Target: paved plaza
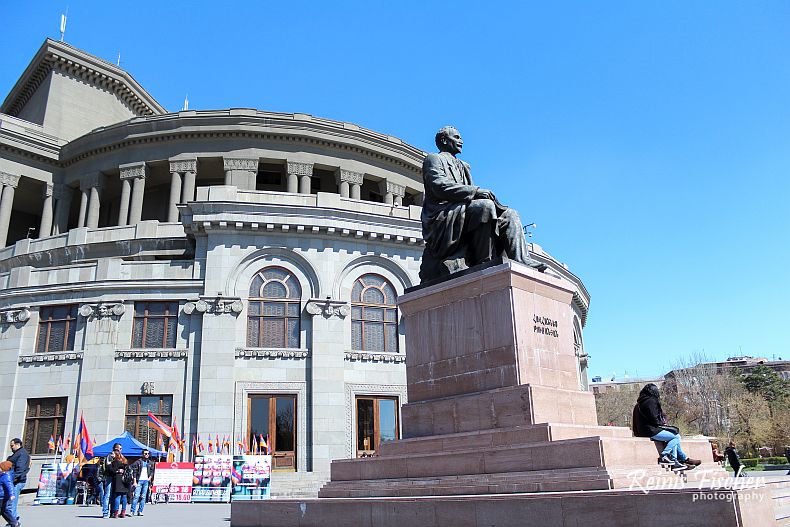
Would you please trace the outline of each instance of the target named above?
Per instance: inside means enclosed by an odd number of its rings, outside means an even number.
[[[209,503],[193,504],[173,504],[147,505],[144,511],[144,516],[120,519],[101,519],[101,506],[63,505],[49,505],[35,506],[23,500],[19,508],[20,520],[24,527],[32,527],[50,525],[61,527],[99,527],[121,523],[128,525],[140,524],[162,526],[186,525],[206,527],[230,527],[230,505]]]

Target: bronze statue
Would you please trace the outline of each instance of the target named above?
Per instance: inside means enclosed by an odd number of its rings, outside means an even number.
[[[423,282],[449,275],[475,265],[484,264],[503,255],[510,259],[541,270],[546,268],[529,257],[521,222],[517,212],[502,205],[490,190],[480,188],[472,183],[469,165],[456,157],[462,151],[463,141],[457,129],[448,125],[440,129],[434,138],[440,153],[431,153],[426,156],[422,170],[425,192],[421,219],[425,244],[419,278]]]

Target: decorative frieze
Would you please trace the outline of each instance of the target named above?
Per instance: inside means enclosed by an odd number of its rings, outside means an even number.
[[[225,171],[236,170],[254,171],[257,172],[259,159],[255,158],[223,158]]]
[[[156,393],[155,384],[153,381],[147,381],[142,384],[141,389],[141,394],[144,395],[152,395]]]
[[[17,187],[19,182],[20,176],[14,175],[4,172],[0,172],[0,185],[5,186],[9,186],[15,188]]]
[[[305,359],[309,356],[309,351],[305,349],[285,349],[275,348],[271,349],[255,348],[236,348],[234,357],[238,359],[243,358],[277,359],[294,359],[298,360]]]
[[[228,297],[219,295],[214,297],[206,296],[202,296],[196,301],[190,301],[185,304],[183,308],[184,313],[188,315],[194,314],[201,315],[205,313],[209,313],[217,315],[222,314],[230,314],[237,315],[243,311],[243,303],[240,297]]]
[[[383,193],[390,193],[394,196],[404,197],[406,186],[398,184],[384,179],[381,183]]]
[[[54,192],[54,185],[50,183],[45,183],[43,188],[42,191],[42,197],[46,198],[48,197],[52,197]]]
[[[360,351],[345,351],[344,361],[352,362],[356,361],[365,362],[393,363],[397,364],[405,362],[405,354],[399,353],[376,353]]]
[[[350,184],[362,185],[364,177],[363,173],[340,169],[337,174],[337,180],[338,184],[342,182],[346,182]]]
[[[312,299],[307,302],[305,309],[308,314],[315,316],[320,314],[327,318],[334,316],[341,318],[347,317],[351,311],[350,305],[346,302],[337,300],[327,299],[323,300],[317,299]]]
[[[78,311],[81,316],[87,318],[119,317],[125,313],[125,307],[123,303],[119,301],[120,302],[105,302],[93,304],[84,304],[80,306]]]
[[[120,171],[120,179],[126,179],[145,178],[147,174],[146,164],[144,163],[140,163],[124,164],[119,167]]]
[[[187,172],[197,172],[197,159],[179,159],[175,160],[169,160],[170,172],[184,173]]]
[[[313,170],[313,164],[309,163],[287,162],[287,173],[291,175],[304,176],[312,176]]]
[[[140,360],[149,359],[186,359],[188,356],[188,349],[146,348],[148,349],[119,349],[115,350],[115,360],[124,359]]]
[[[27,306],[22,308],[0,310],[0,322],[9,324],[24,323],[30,319],[31,312]]]
[[[83,352],[78,352],[71,351],[67,352],[38,353],[27,355],[21,355],[18,359],[18,364],[42,363],[59,362],[78,361],[83,359]]]

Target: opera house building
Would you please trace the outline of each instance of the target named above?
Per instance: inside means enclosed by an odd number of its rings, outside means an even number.
[[[420,216],[423,152],[395,137],[347,123],[301,114],[235,109],[168,112],[125,70],[69,45],[47,39],[0,106],[0,401],[0,427],[6,448],[11,437],[21,437],[34,462],[27,486],[35,486],[39,466],[47,460],[49,436],[74,436],[81,414],[99,443],[126,431],[155,447],[158,439],[146,424],[149,411],[167,423],[175,422],[191,442],[194,436],[238,439],[268,436],[274,464],[273,495],[313,495],[328,478],[332,459],[375,456],[382,441],[400,437],[400,407],[406,402],[405,338],[396,298],[417,284],[423,246]],[[579,286],[573,302],[576,351],[582,380],[586,384],[586,358],[582,336],[589,300],[583,284],[562,264],[532,244],[533,257]]]

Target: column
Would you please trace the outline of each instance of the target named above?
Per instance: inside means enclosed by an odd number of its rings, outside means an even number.
[[[0,249],[6,246],[7,239],[15,191],[19,181],[19,176],[12,175],[4,172],[0,172],[0,186],[2,189],[2,193],[0,196]]]
[[[68,222],[72,196],[74,191],[71,188],[64,185],[56,185],[53,190],[53,196],[55,200],[55,216],[54,225],[52,230],[52,234],[55,235],[67,232],[68,228]]]
[[[194,202],[195,196],[197,162],[197,158],[193,159],[170,159],[170,172],[177,172],[183,175],[183,182],[180,203]]]
[[[117,223],[118,226],[127,226],[130,201],[131,188],[130,179],[121,179],[121,185],[122,185],[120,201],[118,222]]]
[[[223,157],[225,176],[225,184],[235,186],[239,189],[246,190],[256,190],[256,184],[259,159],[255,158]]]
[[[142,214],[145,185],[145,181],[147,173],[147,165],[143,162],[141,163],[133,163],[120,166],[121,179],[128,179],[132,180],[131,198],[129,208],[128,225],[134,225],[140,222],[142,218]]]
[[[81,181],[81,189],[88,194],[87,215],[84,226],[93,229],[97,228],[99,223],[100,203],[101,190],[103,181],[102,180],[103,176],[99,173],[95,173],[86,178]]]
[[[379,182],[380,191],[384,196],[384,202],[387,204],[397,206],[402,206],[402,200],[405,195],[405,186],[394,183],[385,179]]]
[[[352,197],[355,199],[359,199],[361,185],[363,180],[363,175],[362,173],[341,169],[336,174],[336,180],[338,184],[341,197],[347,198]],[[354,192],[356,192],[356,197],[354,196]]]
[[[50,236],[52,231],[53,217],[53,185],[49,183],[45,183],[43,191],[43,198],[44,200],[42,208],[41,220],[39,230],[38,237],[42,238]]]
[[[287,191],[294,193],[298,192],[302,194],[310,194],[310,178],[312,177],[313,169],[313,163],[287,162],[287,173],[288,177],[287,184]]]
[[[179,215],[177,205],[179,202],[181,194],[182,186],[181,174],[176,171],[171,171],[171,184],[168,208],[168,222],[177,222]]]
[[[86,225],[87,214],[88,200],[89,195],[87,189],[80,188],[80,194],[81,192],[80,201],[80,206],[78,220],[78,227],[85,227]]]

